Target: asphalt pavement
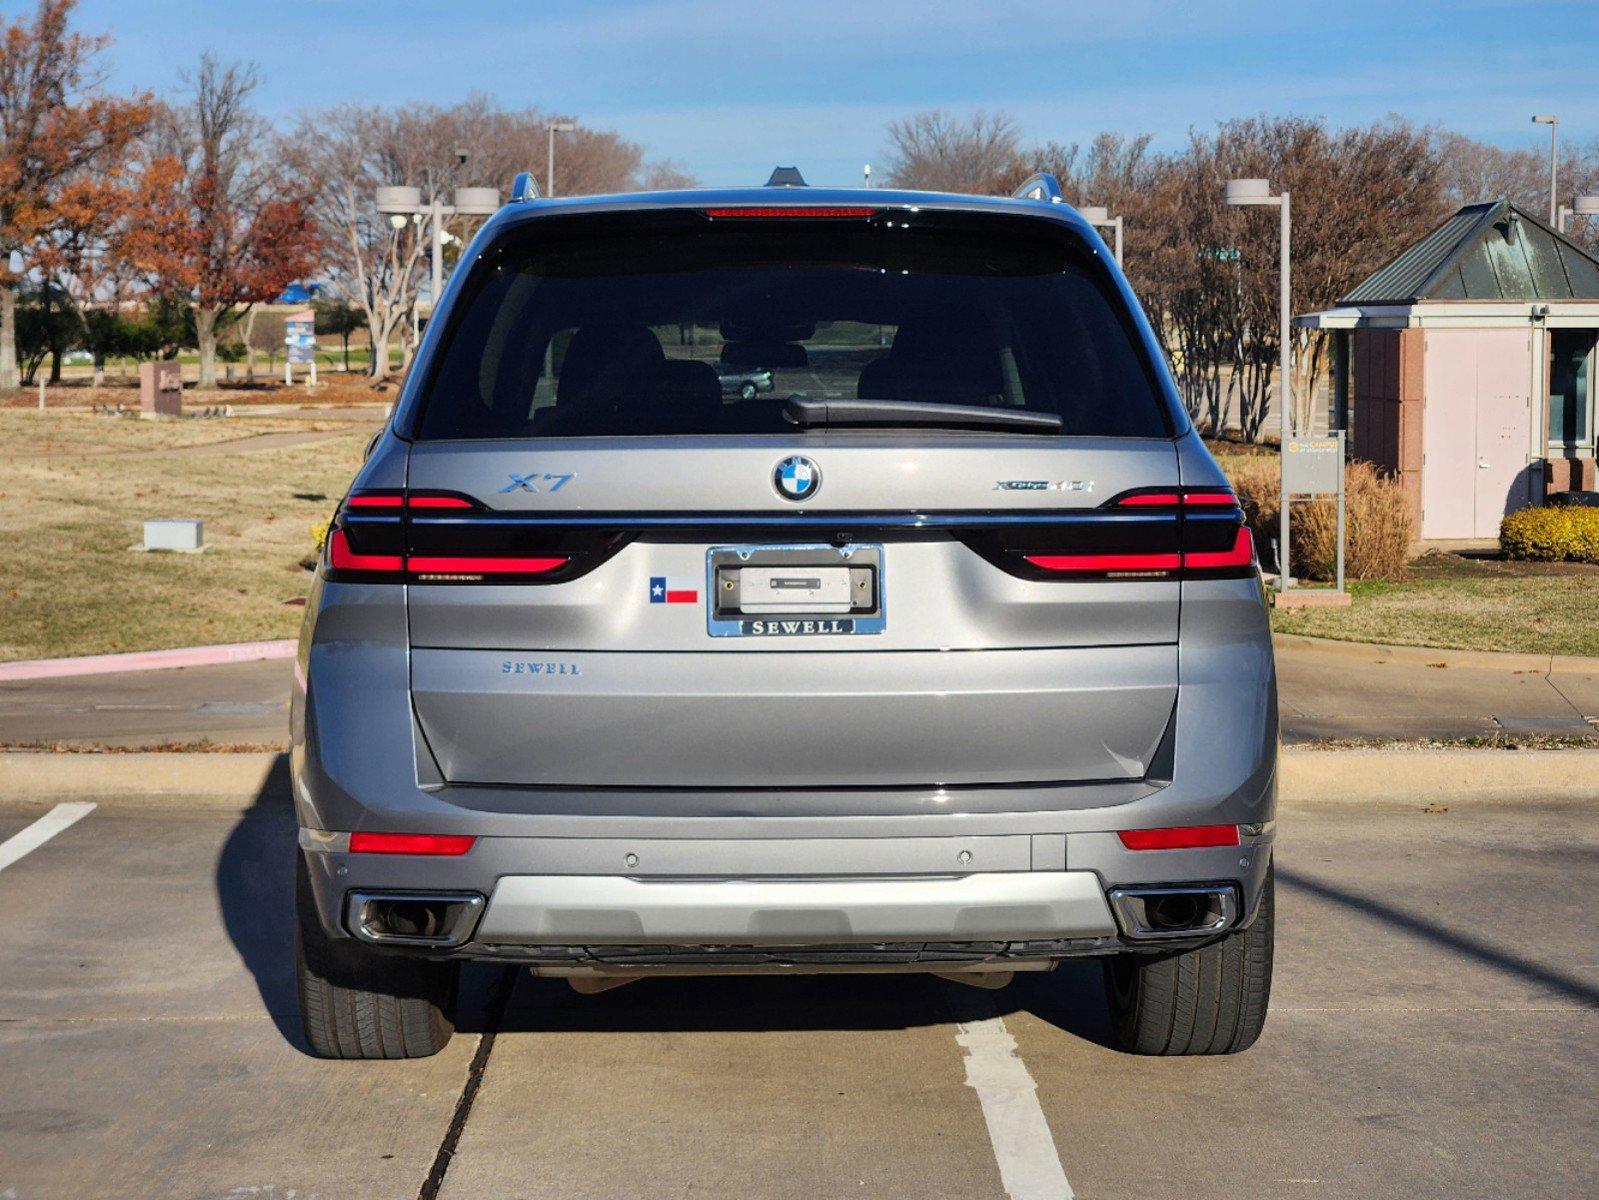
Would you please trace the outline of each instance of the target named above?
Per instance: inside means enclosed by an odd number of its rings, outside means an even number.
[[[1228,1059],[1146,1060],[1107,1049],[1097,966],[1079,964],[990,993],[915,975],[646,981],[592,997],[500,967],[468,971],[459,1034],[441,1056],[409,1063],[325,1063],[307,1057],[296,1026],[291,967],[292,819],[281,799],[262,799],[241,813],[183,804],[62,811],[0,802],[0,1196],[16,1200],[110,1196],[354,1200],[419,1197],[1003,1197],[1001,1161],[1054,1168],[1010,1183],[1014,1196],[1439,1198],[1593,1196],[1599,1127],[1599,913],[1588,901],[1599,882],[1599,817],[1592,805],[1555,795],[1503,805],[1459,797],[1438,813],[1357,802],[1287,810],[1280,816],[1278,962],[1272,1015],[1257,1047]],[[36,845],[7,862],[6,844],[19,833]],[[40,840],[40,818],[62,827]]]

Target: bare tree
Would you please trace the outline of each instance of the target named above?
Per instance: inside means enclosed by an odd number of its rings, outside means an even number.
[[[1507,198],[1537,214],[1547,211],[1548,195],[1548,155],[1533,149],[1505,149],[1455,132],[1440,130],[1434,132],[1434,150],[1440,161],[1441,182],[1446,203],[1453,208],[1479,201]]]
[[[421,187],[425,203],[437,194],[447,205],[456,186],[493,186],[505,193],[515,172],[531,170],[543,190],[549,122],[556,119],[534,108],[508,112],[480,94],[447,108],[419,103],[396,108],[346,105],[305,115],[284,152],[315,191],[315,212],[328,237],[338,292],[364,312],[372,348],[371,376],[376,385],[388,377],[390,344],[399,340],[403,370],[415,349],[414,323],[421,284],[428,271],[430,232],[422,220],[391,219],[375,212],[375,189],[389,184]],[[631,190],[641,186],[680,186],[694,181],[670,164],[646,165],[643,148],[610,131],[581,127],[558,136],[556,175],[561,194]],[[447,225],[453,240],[445,258],[452,262],[470,236],[475,218],[455,217]]]
[[[1020,131],[1007,114],[979,110],[963,117],[937,109],[925,110],[890,124],[888,131],[889,146],[884,157],[890,183],[895,187],[983,194],[1006,194],[1024,181],[1029,171],[1029,158],[1022,149]]]

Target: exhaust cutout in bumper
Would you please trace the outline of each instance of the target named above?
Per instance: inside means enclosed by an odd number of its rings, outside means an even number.
[[[1110,903],[1124,937],[1135,940],[1159,940],[1206,937],[1222,932],[1236,924],[1240,913],[1237,890],[1233,885],[1202,885],[1196,886],[1140,887],[1117,887],[1108,892]]]
[[[477,893],[352,891],[346,899],[346,928],[357,939],[376,945],[445,948],[459,946],[469,940],[484,905],[484,897]]]

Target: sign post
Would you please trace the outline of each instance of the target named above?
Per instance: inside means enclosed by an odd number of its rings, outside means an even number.
[[[285,386],[291,385],[293,381],[292,371],[294,364],[309,364],[309,386],[314,388],[316,381],[316,367],[315,356],[316,344],[314,324],[316,316],[312,310],[306,309],[290,314],[286,320],[284,341],[286,348],[285,373]]]
[[[1344,592],[1345,473],[1344,468],[1344,431],[1338,430],[1325,437],[1289,438],[1283,445],[1283,469],[1282,492],[1284,543],[1278,554],[1283,575],[1283,591],[1287,588],[1287,564],[1290,557],[1286,540],[1288,525],[1288,505],[1293,495],[1336,495],[1336,593]]]

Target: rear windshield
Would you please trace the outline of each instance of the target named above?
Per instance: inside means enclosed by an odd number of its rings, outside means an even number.
[[[715,219],[692,211],[623,216],[545,219],[507,236],[479,261],[461,296],[425,387],[416,435],[424,440],[588,436],[793,434],[781,411],[790,396],[974,405],[1059,414],[1064,436],[1170,437],[1170,418],[1123,306],[1098,265],[1064,232],[1044,223],[883,212],[871,219]]]

